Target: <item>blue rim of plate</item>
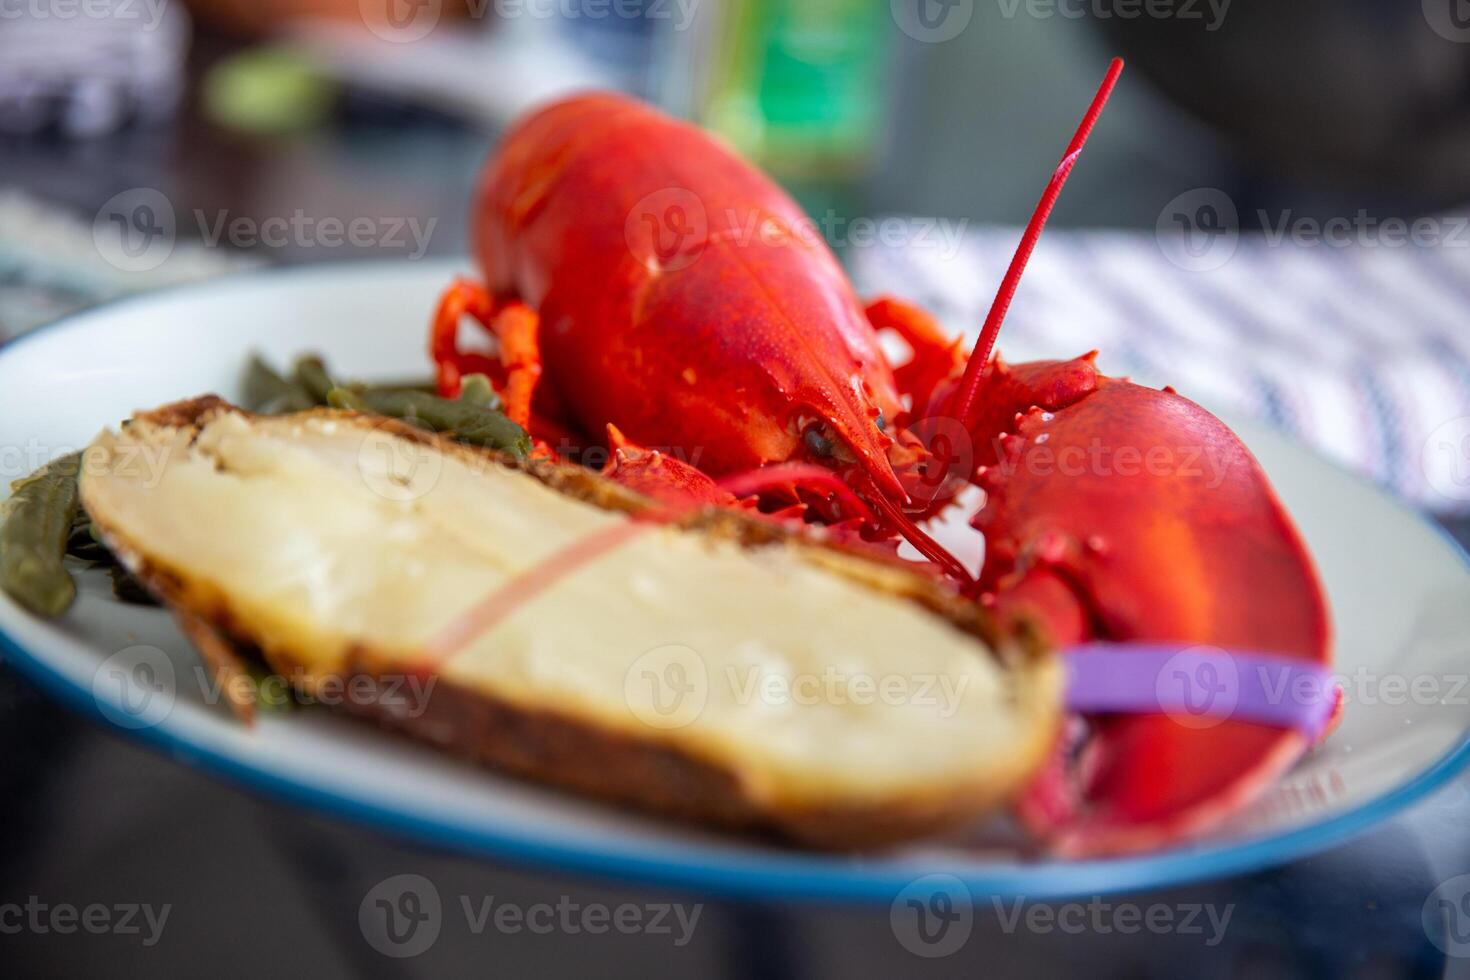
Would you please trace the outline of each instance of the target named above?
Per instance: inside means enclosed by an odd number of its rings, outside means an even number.
[[[572,845],[507,829],[468,826],[348,797],[216,750],[201,747],[168,730],[167,724],[130,731],[108,723],[91,691],[62,676],[1,628],[0,655],[28,678],[80,714],[162,750],[193,767],[289,803],[297,804],[436,847],[522,866],[740,898],[861,903],[889,903],[919,879],[939,873],[959,880],[975,898],[1022,897],[1030,900],[1151,890],[1202,880],[1241,875],[1316,854],[1365,831],[1444,786],[1470,764],[1470,730],[1458,745],[1407,783],[1345,813],[1302,828],[1260,838],[1149,855],[1085,861],[999,862],[978,870],[917,861],[902,868],[862,868],[860,858],[812,856],[798,852],[787,854],[701,855],[698,862],[661,856],[654,848]],[[266,275],[308,276],[382,270],[373,261],[263,269],[121,297],[80,311],[0,345],[0,359],[35,337],[119,305],[150,301]],[[1296,449],[1317,457],[1340,475],[1367,487],[1389,506],[1432,531],[1470,570],[1470,553],[1444,529],[1374,483],[1293,442]]]

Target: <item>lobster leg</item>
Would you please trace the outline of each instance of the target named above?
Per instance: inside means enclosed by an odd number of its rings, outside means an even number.
[[[896,298],[885,296],[870,303],[864,311],[876,331],[892,330],[907,344],[913,353],[910,360],[893,370],[900,393],[910,396],[913,414],[921,413],[932,401],[934,392],[939,385],[957,375],[965,363],[965,356],[959,338],[947,336],[935,318],[921,308]]]
[[[430,355],[436,366],[438,390],[443,397],[458,397],[463,376],[491,366],[493,362],[485,355],[459,351],[458,330],[464,315],[470,315],[488,330],[494,310],[494,300],[483,285],[461,278],[455,280],[442,294],[432,322],[430,336]]]
[[[481,284],[465,279],[457,279],[443,293],[431,327],[431,355],[436,365],[438,390],[443,397],[458,397],[463,377],[477,372],[488,376],[503,399],[505,415],[532,433],[539,454],[551,455],[549,440],[570,444],[575,441],[566,427],[548,418],[548,407],[555,414],[556,405],[553,393],[539,385],[543,371],[539,345],[539,316],[522,302],[509,302],[496,311],[494,298]],[[498,356],[458,348],[459,323],[468,314],[497,341]]]
[[[443,397],[457,397],[463,377],[477,369],[486,370],[500,389],[505,402],[505,414],[519,425],[530,428],[531,405],[542,371],[538,337],[539,319],[533,310],[519,302],[508,303],[496,312],[494,299],[484,286],[466,279],[456,279],[442,295],[431,330],[431,355],[436,365],[438,387]],[[484,354],[461,351],[458,346],[458,333],[461,320],[466,315],[472,316],[499,343],[498,363]]]
[[[499,312],[491,323],[490,328],[500,342],[500,356],[506,370],[506,379],[503,393],[505,413],[510,419],[530,430],[532,416],[532,401],[543,372],[538,340],[539,319],[533,310],[521,303],[511,303]]]
[[[718,481],[680,459],[633,444],[611,423],[606,428],[612,454],[601,475],[676,510],[715,506],[738,507],[778,523],[805,524],[809,506],[801,500],[822,500],[822,508],[833,515],[822,531],[831,541],[890,557],[896,554],[897,541],[890,538],[877,544],[865,539],[862,533],[878,524],[878,517],[836,474],[826,468],[805,464],[775,464],[731,476]],[[788,506],[764,513],[757,510],[762,493],[794,501]]]
[[[612,453],[601,472],[604,477],[671,507],[732,506],[738,503],[734,495],[718,486],[712,478],[697,468],[673,456],[639,446],[627,439],[614,424],[606,425],[608,445]]]
[[[613,454],[601,475],[674,508],[695,508],[701,506],[743,506],[754,510],[761,494],[774,494],[797,502],[802,491],[847,514],[847,521],[871,525],[878,521],[870,508],[832,470],[808,464],[774,464],[715,480],[686,462],[656,450],[650,450],[633,444],[614,424],[607,425],[607,436]],[[807,508],[798,503],[766,516],[781,520],[800,520]]]

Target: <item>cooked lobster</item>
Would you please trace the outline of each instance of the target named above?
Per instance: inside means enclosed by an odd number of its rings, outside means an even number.
[[[463,376],[484,372],[501,392],[507,412],[531,431],[541,452],[565,455],[609,445],[608,476],[667,500],[760,507],[843,527],[875,541],[906,539],[942,574],[1007,617],[1030,617],[1061,647],[1089,640],[1162,641],[1254,650],[1326,663],[1331,643],[1322,587],[1303,543],[1257,462],[1229,427],[1183,396],[1102,375],[1091,353],[1073,360],[1009,364],[991,355],[1007,307],[1051,208],[1123,66],[1115,60],[1045,191],[971,353],[922,311],[890,297],[863,306],[833,254],[778,185],[702,131],[624,97],[596,94],[560,102],[516,124],[488,163],[479,187],[473,235],[484,282],[457,281],[445,293],[430,332],[441,393],[454,395]],[[1309,747],[1303,734],[1238,720],[1194,728],[1163,714],[1097,716],[1066,738],[1017,808],[1026,825],[1061,854],[1103,854],[1154,847],[1209,828],[1254,797]],[[976,576],[919,527],[972,483],[985,488],[987,501],[972,521],[987,540],[984,563]],[[494,338],[487,348],[464,349],[458,335],[467,314]],[[879,342],[886,330],[903,339],[913,355],[894,367]],[[855,492],[836,495],[833,476]]]

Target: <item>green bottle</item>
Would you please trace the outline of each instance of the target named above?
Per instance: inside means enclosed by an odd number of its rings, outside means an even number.
[[[886,104],[885,80],[890,33],[889,4],[873,0],[731,0],[718,10],[719,26],[714,32],[703,121],[747,155],[785,180],[799,184],[849,181],[866,175],[882,138]]]

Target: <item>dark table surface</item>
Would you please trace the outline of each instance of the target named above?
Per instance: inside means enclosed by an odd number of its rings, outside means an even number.
[[[1109,906],[1166,907],[1181,916],[1196,907],[1231,916],[1224,931],[1121,934],[1105,925],[1072,929],[1010,923],[1011,907],[977,906],[969,939],[949,956],[922,960],[904,947],[890,926],[889,907],[843,907],[768,901],[731,901],[466,858],[319,816],[254,795],[148,750],[55,704],[7,668],[0,671],[0,976],[311,976],[319,980],[360,975],[635,976],[888,976],[923,971],[942,976],[1428,977],[1470,974],[1470,960],[1445,955],[1422,924],[1421,911],[1438,884],[1470,870],[1470,778],[1463,778],[1370,833],[1318,856],[1260,873],[1155,893],[1107,896]],[[174,129],[127,135],[100,144],[0,141],[3,181],[90,216],[107,197],[134,186],[158,187],[185,212],[264,218],[304,205],[323,215],[431,215],[439,218],[428,253],[459,253],[465,240],[465,200],[489,138],[422,115],[397,116],[368,105],[335,129],[270,142],[216,131],[189,115]],[[654,906],[673,902],[700,915],[688,943],[669,935],[484,929],[459,912],[462,900],[477,908],[488,898],[518,906]],[[430,879],[448,910],[432,947],[411,959],[376,952],[359,925],[359,908],[378,883],[410,872]],[[6,906],[168,906],[156,943],[142,919],[140,932],[7,928]],[[288,245],[267,256],[277,263],[352,258],[355,250]],[[1449,948],[1470,957],[1469,904],[1460,910],[1465,936]],[[1470,545],[1470,523],[1449,530]]]

